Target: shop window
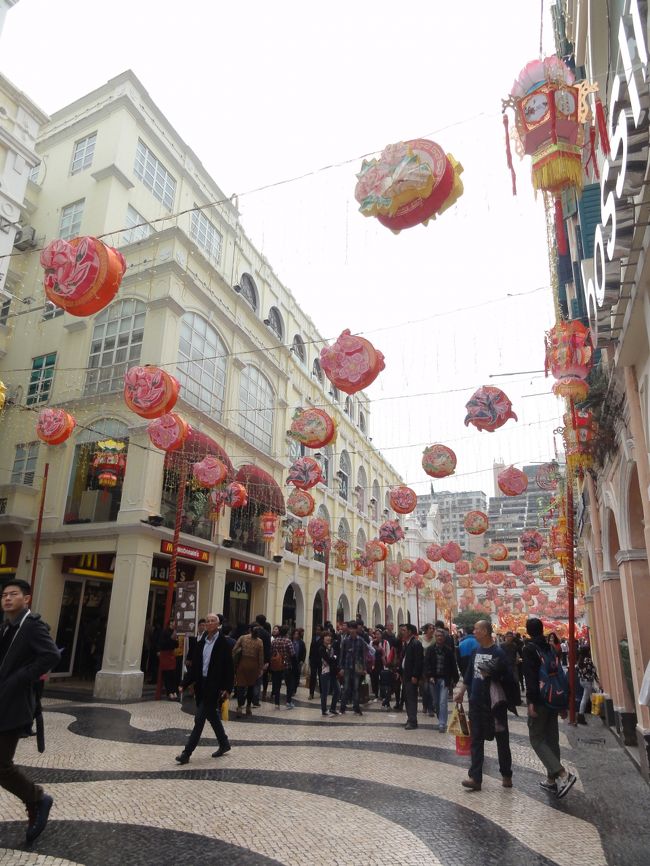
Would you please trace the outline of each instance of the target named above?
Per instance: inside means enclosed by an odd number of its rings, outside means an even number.
[[[11,476],[11,483],[33,486],[35,471],[38,457],[39,441],[17,444],[15,455],[14,463]]]
[[[93,330],[84,395],[108,393],[122,391],[124,386],[124,375],[128,367],[139,364],[141,355],[146,312],[146,305],[139,300],[127,298],[113,303],[96,316]]]
[[[212,535],[212,522],[209,516],[214,507],[211,500],[211,491],[206,488],[197,487],[193,479],[189,476],[186,482],[181,515],[181,532],[211,541]],[[161,514],[163,518],[163,525],[171,529],[175,526],[176,514],[180,481],[178,464],[172,460],[167,460],[163,476],[163,487],[161,501]],[[196,460],[203,459],[197,456]]]
[[[66,524],[106,522],[115,521],[119,512],[128,451],[128,427],[117,419],[103,419],[93,423],[79,435],[74,452],[64,518]]]
[[[182,318],[177,373],[177,377],[181,385],[181,394],[184,399],[217,420],[221,420],[225,395],[227,349],[216,331],[205,319],[194,313],[188,313]]]

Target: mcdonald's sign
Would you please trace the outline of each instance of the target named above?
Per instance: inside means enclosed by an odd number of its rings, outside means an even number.
[[[62,566],[62,572],[69,574],[76,574],[107,579],[112,579],[114,575],[114,553],[89,553],[91,552],[69,556],[64,556]]]
[[[4,542],[0,543],[0,574],[15,574],[18,564],[22,542],[18,541],[12,542]]]

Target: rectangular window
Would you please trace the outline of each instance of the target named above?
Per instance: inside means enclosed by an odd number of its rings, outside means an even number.
[[[78,141],[74,145],[70,173],[75,174],[91,166],[93,159],[97,135],[94,131],[93,133]]]
[[[215,226],[205,215],[202,210],[194,210],[191,214],[191,228],[190,233],[192,238],[208,255],[211,258],[218,262],[220,258],[222,242],[222,236]]]
[[[28,177],[29,181],[34,182],[32,183],[38,184],[40,172],[41,162],[34,166],[30,169]]]
[[[153,233],[153,229],[145,219],[136,209],[129,205],[127,211],[125,224],[128,230],[122,233],[122,244],[128,244],[137,242],[147,238]]]
[[[136,153],[134,171],[136,175],[161,203],[169,210],[173,209],[176,185],[176,180],[167,170],[143,141],[139,138]]]
[[[17,444],[16,449],[14,464],[11,476],[11,483],[32,486],[33,484],[38,455],[39,441]]]
[[[44,311],[42,317],[43,321],[51,320],[64,314],[64,309],[46,301]]]
[[[6,325],[8,320],[12,299],[10,298],[5,299],[0,306],[0,325]]]
[[[59,229],[59,238],[66,240],[79,236],[85,200],[85,198],[64,207],[61,212],[61,217]]]
[[[51,390],[56,360],[56,352],[33,358],[31,375],[26,400],[27,406],[45,402],[49,399]]]

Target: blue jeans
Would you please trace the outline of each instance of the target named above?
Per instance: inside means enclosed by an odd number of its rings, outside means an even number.
[[[332,698],[329,710],[334,711],[338,702],[340,694],[340,687],[336,676],[329,672],[327,673],[321,673],[321,694],[320,692],[322,714],[326,713],[327,709],[327,700],[330,693],[332,694]]]
[[[190,734],[184,749],[184,752],[191,755],[198,744],[206,722],[209,721],[214,731],[215,735],[220,747],[224,747],[230,744],[221,720],[220,707],[215,707],[213,703],[206,707],[205,701],[197,705],[194,720],[194,727]]]
[[[345,711],[347,704],[351,702],[355,710],[359,709],[359,687],[362,674],[355,673],[354,670],[346,669],[344,673],[343,695],[341,703],[341,710]]]
[[[440,730],[445,730],[448,722],[448,688],[444,678],[440,678],[429,684],[432,691],[434,706],[437,706],[438,723]]]

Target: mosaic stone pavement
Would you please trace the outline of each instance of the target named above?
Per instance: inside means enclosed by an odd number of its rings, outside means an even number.
[[[56,799],[47,830],[29,851],[23,848],[25,816],[21,803],[0,790],[0,866],[158,866],[168,862],[255,866],[338,866],[498,866],[650,866],[650,790],[600,720],[592,719],[588,728],[562,727],[561,742],[565,762],[578,772],[579,782],[562,802],[540,789],[541,768],[528,743],[525,720],[510,717],[515,787],[504,790],[496,764],[494,744],[488,744],[482,792],[466,792],[460,784],[467,773],[468,759],[455,755],[455,741],[421,716],[418,730],[404,731],[404,714],[382,710],[378,703],[367,704],[363,716],[321,717],[319,700],[309,701],[301,688],[295,710],[275,709],[267,702],[251,717],[226,723],[233,751],[218,759],[211,758],[217,742],[206,736],[185,767],[174,762],[192,725],[192,699],[183,704],[147,702],[125,705],[45,699],[47,751],[39,756],[33,739],[22,741],[16,758]]]

